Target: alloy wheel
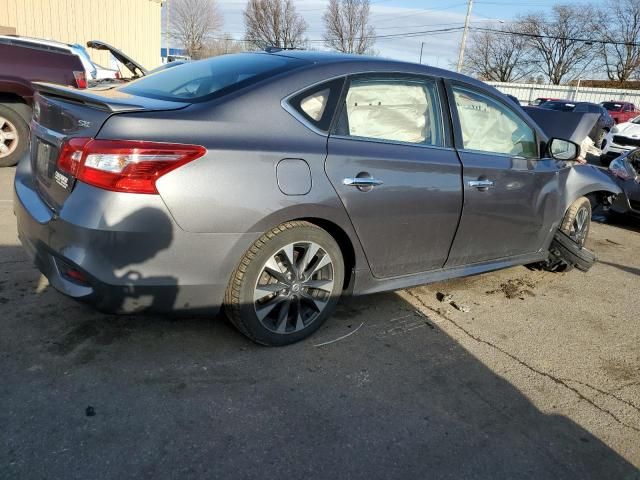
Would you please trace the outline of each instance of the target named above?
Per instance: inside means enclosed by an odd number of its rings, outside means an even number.
[[[262,268],[254,290],[254,308],[258,319],[264,327],[273,332],[283,334],[298,332],[311,324],[325,309],[331,297],[334,285],[334,270],[333,261],[325,249],[316,243],[300,241],[286,245],[271,256]]]
[[[588,230],[589,222],[589,217],[590,213],[588,208],[583,206],[578,210],[572,223],[570,229],[569,236],[577,243],[582,247],[585,243]]]
[[[13,153],[16,149],[18,144],[18,134],[15,125],[5,118],[0,115],[0,158],[6,157]]]

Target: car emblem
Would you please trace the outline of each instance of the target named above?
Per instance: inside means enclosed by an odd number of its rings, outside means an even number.
[[[84,120],[79,120],[78,123],[80,127],[87,128],[91,126],[91,122]]]

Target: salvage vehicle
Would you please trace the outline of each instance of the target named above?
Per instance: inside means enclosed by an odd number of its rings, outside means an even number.
[[[634,104],[629,102],[619,101],[621,102],[610,100],[612,101],[602,102],[600,105],[608,111],[616,124],[623,123],[627,122],[640,115],[640,112],[637,112]]]
[[[102,310],[121,313],[144,311],[216,313],[222,306],[233,324],[252,340],[265,345],[285,345],[308,337],[330,316],[341,296],[387,291],[524,264],[539,263],[552,271],[575,266],[586,271],[595,258],[583,245],[589,232],[591,205],[621,191],[614,181],[599,168],[575,164],[579,146],[572,142],[549,137],[515,104],[491,86],[469,77],[433,67],[364,56],[273,50],[229,55],[184,64],[106,91],[79,90],[38,83],[31,154],[22,159],[16,171],[14,206],[21,243],[52,286],[68,296],[88,301]]]
[[[623,154],[611,162],[608,169],[610,173],[622,190],[622,194],[618,195],[609,207],[609,212],[616,214],[629,214],[640,218],[640,149],[634,149]]]
[[[598,122],[594,125],[592,130],[588,136],[593,140],[594,144],[597,148],[601,148],[604,141],[607,135],[615,124],[614,120],[606,109],[600,105],[588,102],[575,102],[562,100],[560,101],[548,101],[538,106],[543,109],[547,109],[565,112],[588,113],[594,113],[600,115]]]
[[[0,36],[0,133],[0,167],[14,166],[29,148],[29,123],[31,118],[34,89],[32,82],[43,81],[82,88],[123,81],[120,70],[108,69],[94,63],[83,46],[27,37],[10,35]],[[146,74],[146,70],[121,52],[103,42],[91,41],[86,45],[90,48],[108,50],[131,71],[131,76],[136,78]]]
[[[603,143],[601,162],[604,166],[608,166],[614,158],[618,156],[640,147],[640,115],[628,122],[621,123],[613,127],[605,139]]]

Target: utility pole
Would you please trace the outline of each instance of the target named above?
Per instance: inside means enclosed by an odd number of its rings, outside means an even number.
[[[166,38],[166,52],[165,63],[168,63],[169,54],[170,50],[170,22],[169,11],[170,13],[169,4],[169,0],[165,0],[166,14],[166,32],[165,30]]]
[[[420,58],[419,63],[422,64],[423,50],[425,42],[421,42]]]
[[[460,48],[457,67],[457,72],[461,72],[463,64],[465,47],[466,45],[466,40],[468,32],[469,25],[473,2],[473,0],[468,0],[467,10],[464,27]]]

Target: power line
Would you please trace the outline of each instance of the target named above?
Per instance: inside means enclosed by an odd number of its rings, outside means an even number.
[[[544,38],[568,41],[581,42],[588,44],[598,43],[604,45],[616,45],[627,46],[640,47],[640,43],[626,42],[621,42],[601,40],[594,38],[582,38],[559,36],[538,34],[523,32],[517,32],[505,30],[494,29],[486,27],[471,27],[473,30],[490,32],[498,34],[522,36],[533,38]]]

